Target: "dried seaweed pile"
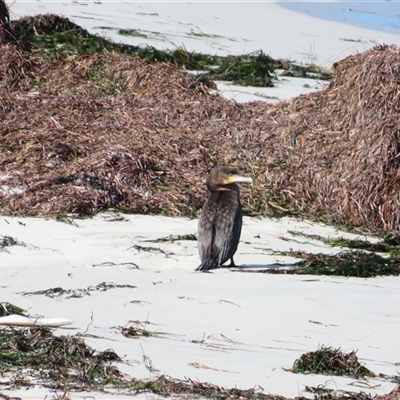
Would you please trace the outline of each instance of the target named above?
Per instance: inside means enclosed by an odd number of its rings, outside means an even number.
[[[231,164],[251,152],[240,145],[240,139],[255,147],[257,143],[245,138],[253,133],[230,127],[241,120],[241,107],[225,101],[219,97],[208,94],[208,89],[194,78],[180,72],[176,67],[166,64],[151,64],[138,59],[118,55],[102,54],[88,57],[78,56],[62,61],[47,61],[17,52],[13,46],[2,46],[1,93],[0,167],[2,194],[0,200],[3,213],[9,213],[46,215],[67,212],[89,215],[105,208],[114,207],[135,212],[163,212],[171,214],[193,214],[203,203],[205,192],[203,181],[209,167],[217,162]],[[22,72],[17,79],[16,69]]]
[[[347,353],[344,352],[340,349],[322,346],[317,351],[306,353],[294,362],[292,371],[296,373],[311,373],[342,376],[349,376],[354,378],[371,377],[375,376],[373,372],[361,364],[359,362],[355,351],[351,351]]]
[[[77,55],[61,60],[39,58],[12,45],[3,45],[0,50],[0,209],[2,213],[25,215],[52,215],[62,213],[92,214],[107,208],[117,208],[124,211],[194,216],[205,199],[204,177],[214,164],[227,164],[239,167],[240,171],[252,175],[256,183],[243,194],[245,212],[252,213],[288,212],[322,216],[332,221],[343,221],[393,230],[399,222],[399,112],[400,50],[395,47],[381,46],[365,53],[347,58],[338,64],[336,77],[324,91],[273,106],[262,103],[241,105],[232,103],[214,94],[195,77],[182,73],[172,64],[152,63],[135,58],[105,52],[89,56]]]
[[[287,197],[290,204],[297,209],[303,209],[312,214],[330,214],[333,219],[342,219],[354,224],[369,224],[391,230],[396,230],[399,224],[400,154],[400,50],[394,46],[377,46],[372,50],[345,59],[336,65],[336,77],[324,91],[308,96],[299,97],[268,113],[272,121],[265,126],[271,130],[268,139],[270,144],[269,161],[266,165],[270,179],[269,187]]]

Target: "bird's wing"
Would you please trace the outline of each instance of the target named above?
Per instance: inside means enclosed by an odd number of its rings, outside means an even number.
[[[240,202],[235,193],[233,196],[229,196],[229,201],[227,200],[220,204],[214,225],[215,229],[215,233],[213,245],[213,255],[218,261],[219,265],[224,263],[233,256],[236,251],[241,232],[242,218],[242,212]]]
[[[211,195],[208,199],[203,207],[198,226],[198,247],[200,258],[202,261],[208,258],[213,258],[213,240],[215,233],[215,222],[216,214],[217,210],[215,206],[216,202],[215,196]]]

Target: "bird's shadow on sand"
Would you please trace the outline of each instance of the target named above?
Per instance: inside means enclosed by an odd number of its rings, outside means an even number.
[[[230,270],[233,272],[257,272],[276,271],[280,270],[284,271],[285,269],[294,268],[298,267],[297,263],[274,263],[270,264],[245,264],[232,266],[230,265],[223,265],[216,268],[211,269],[197,272],[210,273],[222,269]]]
[[[237,265],[233,267],[228,266],[224,266],[221,268],[228,268],[233,270],[234,271],[245,272],[243,271],[254,272],[259,271],[278,270],[290,268],[294,268],[298,266],[297,263],[273,263],[271,264],[247,264]]]

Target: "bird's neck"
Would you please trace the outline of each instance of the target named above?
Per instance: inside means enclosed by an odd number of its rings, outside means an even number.
[[[235,183],[230,183],[232,184],[224,185],[215,185],[211,186],[211,185],[207,188],[211,191],[209,192],[235,192],[239,194],[239,186]]]

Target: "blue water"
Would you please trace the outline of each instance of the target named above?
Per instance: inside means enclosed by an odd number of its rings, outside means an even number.
[[[283,7],[315,17],[323,19],[346,23],[353,25],[376,30],[398,34],[400,35],[400,1],[385,1],[353,1],[339,0],[336,2],[313,2],[281,1],[277,0],[278,4]]]

